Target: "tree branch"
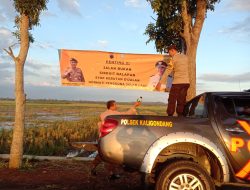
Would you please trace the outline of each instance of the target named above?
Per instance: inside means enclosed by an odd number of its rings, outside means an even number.
[[[199,40],[199,38],[202,28],[205,18],[206,12],[206,8],[207,4],[206,0],[200,0],[198,1],[197,2],[197,16],[196,16],[194,25],[192,33],[193,33],[193,36],[196,36]]]
[[[15,62],[16,58],[14,55],[13,51],[11,47],[15,46],[13,45],[8,48],[9,50],[8,52],[8,50],[4,48],[3,50],[8,53],[9,56],[12,57],[12,58]]]
[[[191,30],[190,26],[191,28],[192,19],[191,21],[188,14],[187,5],[187,1],[183,1],[182,4],[181,10],[182,8],[181,14],[183,22],[183,28],[184,30],[182,34],[180,35],[185,39],[187,46],[188,48],[191,41],[190,35],[191,31],[190,28]]]
[[[21,44],[19,43],[15,43],[9,47],[11,47],[11,48],[18,44]]]

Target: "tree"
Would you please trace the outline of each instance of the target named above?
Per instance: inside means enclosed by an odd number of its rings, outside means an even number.
[[[24,66],[27,56],[29,48],[30,42],[32,43],[34,40],[32,36],[29,32],[35,26],[39,25],[39,18],[41,11],[45,10],[47,9],[46,4],[49,0],[14,0],[13,4],[18,14],[15,19],[15,25],[18,30],[12,33],[17,37],[20,43],[20,47],[18,56],[15,56],[11,45],[8,49],[4,49],[15,62],[15,122],[13,132],[13,136],[10,153],[9,168],[20,168],[22,163],[23,151],[24,124],[25,108],[26,99],[26,95],[24,92]]]
[[[177,45],[178,49],[186,54],[189,58],[189,68],[190,86],[187,99],[190,99],[196,95],[196,57],[198,44],[204,21],[208,10],[214,10],[214,4],[221,1],[219,0],[156,0],[146,0],[150,2],[152,8],[157,15],[157,18],[155,19],[155,23],[150,23],[147,27],[145,32],[149,37],[147,43],[151,41],[155,41],[156,50],[159,52],[163,52],[166,47],[173,44]]]

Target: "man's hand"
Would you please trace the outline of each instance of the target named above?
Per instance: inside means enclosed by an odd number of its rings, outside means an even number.
[[[170,88],[166,88],[165,91],[166,92],[170,92]]]
[[[141,105],[141,102],[138,102],[138,101],[134,103],[134,106],[135,108]]]
[[[66,71],[64,73],[65,77],[67,75],[71,72],[72,72],[72,68],[70,67],[68,67]]]

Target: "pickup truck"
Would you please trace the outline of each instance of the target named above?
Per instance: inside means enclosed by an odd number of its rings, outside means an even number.
[[[250,92],[207,92],[197,96],[191,100],[185,105],[183,117],[156,116],[150,115],[112,115],[107,117],[100,130],[101,131],[100,138],[98,142],[98,152],[103,160],[112,163],[122,165],[141,172],[145,187],[153,185],[156,190],[214,190],[217,186],[226,185],[233,185],[244,187],[244,190],[250,190]]]

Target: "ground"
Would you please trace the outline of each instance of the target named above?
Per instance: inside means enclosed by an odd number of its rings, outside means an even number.
[[[3,190],[70,190],[141,190],[140,185],[140,175],[136,172],[126,172],[118,168],[119,173],[121,173],[121,178],[114,180],[109,180],[108,176],[108,172],[104,169],[103,165],[99,165],[97,172],[97,176],[90,176],[90,162],[82,161],[67,160],[65,161],[37,161],[26,164],[25,168],[18,170],[12,170],[5,168],[0,168],[0,189]]]
[[[71,160],[57,161],[34,161],[24,162],[22,169],[16,170],[11,170],[7,168],[7,161],[0,160],[0,190],[142,190],[140,180],[140,174],[136,172],[131,172],[125,171],[121,168],[118,168],[118,170],[121,175],[121,179],[111,180],[108,177],[108,173],[102,165],[99,166],[97,172],[97,176],[90,175],[90,162],[82,161]],[[246,190],[246,188],[243,188],[226,186],[222,188],[217,188],[217,190]]]

